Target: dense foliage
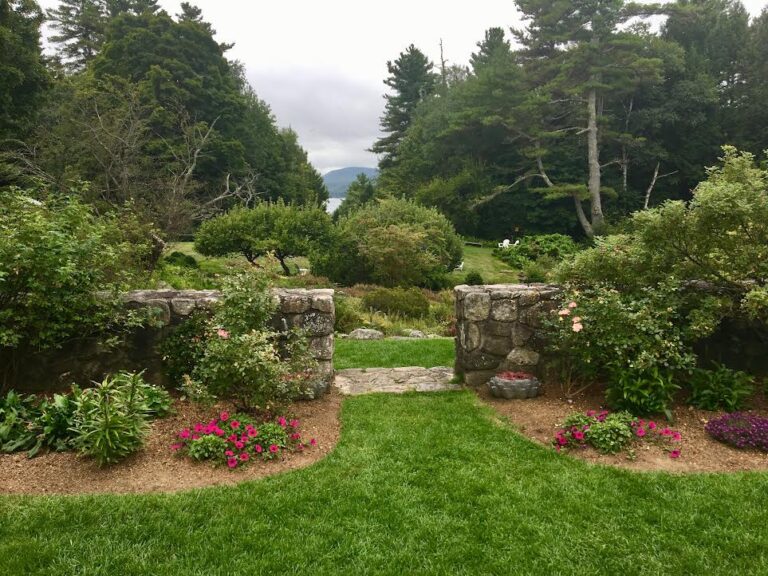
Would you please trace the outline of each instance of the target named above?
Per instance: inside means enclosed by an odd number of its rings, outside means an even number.
[[[527,235],[520,239],[517,245],[512,244],[507,248],[494,248],[494,255],[514,268],[522,268],[531,261],[535,262],[544,259],[552,263],[558,262],[578,252],[578,247],[571,237],[560,234]]]
[[[389,314],[412,318],[423,317],[427,315],[429,311],[429,301],[420,289],[412,287],[408,289],[398,288],[380,288],[367,293],[363,296],[362,303],[365,308],[375,310]]]
[[[387,286],[410,286],[414,285],[441,288],[446,274],[460,263],[462,255],[462,243],[449,221],[437,211],[406,200],[386,199],[365,206],[339,221],[326,247],[311,254],[313,272],[345,285],[367,282],[372,282]]]
[[[764,324],[767,310],[768,172],[755,166],[751,155],[726,148],[721,166],[708,169],[709,178],[698,186],[689,205],[676,200],[634,215],[627,234],[607,237],[562,266],[559,274],[569,287],[563,309],[553,315],[552,325],[555,344],[562,352],[563,373],[588,380],[607,379],[609,399],[618,405],[640,412],[666,411],[673,392],[697,363],[692,345],[713,333],[725,317],[737,317]],[[721,383],[722,377],[710,376],[707,384],[694,384],[694,400],[707,406],[736,407],[746,394],[739,378],[726,378],[729,384]]]
[[[60,346],[69,339],[97,334],[107,334],[114,329],[134,325],[139,317],[118,305],[116,294],[143,270],[151,258],[152,246],[149,236],[132,218],[129,211],[102,216],[73,197],[63,197],[30,190],[12,189],[0,192],[0,363],[6,378],[11,376],[17,362],[36,351]]]

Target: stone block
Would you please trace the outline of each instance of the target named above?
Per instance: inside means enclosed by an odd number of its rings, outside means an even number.
[[[463,317],[468,320],[473,321],[481,321],[486,320],[489,316],[491,308],[490,294],[483,292],[473,292],[466,295],[463,303],[464,305],[464,312]]]
[[[180,298],[175,298],[171,300],[171,306],[174,313],[180,316],[189,316],[196,307],[196,302],[194,299]]]
[[[306,330],[309,336],[319,336],[332,334],[334,326],[334,319],[332,315],[326,314],[316,311],[310,311],[301,315],[297,315],[300,319],[300,327],[305,330]]]
[[[517,302],[512,299],[504,299],[500,300],[496,300],[492,301],[490,316],[492,320],[504,322],[510,322],[517,319]]]
[[[540,299],[540,293],[537,291],[532,290],[521,293],[519,296],[518,301],[520,306],[525,307],[530,306],[537,303]]]
[[[487,336],[483,339],[482,346],[482,350],[491,354],[501,356],[505,356],[510,352],[513,347],[513,344],[511,339],[507,337],[499,337]]]
[[[510,336],[512,331],[513,323],[509,322],[502,322],[490,320],[482,324],[484,330],[488,335],[495,336]]]
[[[531,339],[534,334],[534,330],[525,325],[520,323],[514,323],[512,326],[511,335],[513,344],[516,348],[525,346]]]
[[[458,328],[458,333],[459,341],[463,349],[470,352],[478,348],[481,342],[481,332],[479,327],[476,323],[466,322],[467,321],[459,323]]]
[[[538,365],[540,357],[539,352],[524,348],[515,348],[508,354],[504,362],[506,370],[523,370],[532,368]]]
[[[307,295],[287,294],[282,294],[280,300],[280,309],[283,313],[294,314],[299,314],[307,311],[310,307],[310,300]]]
[[[460,356],[459,360],[461,367],[465,369],[465,371],[488,370],[496,370],[503,359],[503,356],[493,355],[489,353],[481,351],[474,351],[476,352],[462,353]]]
[[[332,293],[328,295],[316,295],[312,297],[311,302],[311,308],[318,311],[326,313],[331,314],[335,311],[333,298]]]
[[[313,338],[309,341],[309,350],[313,358],[320,360],[332,360],[334,351],[334,340],[332,335]]]
[[[496,374],[496,370],[482,370],[480,371],[469,371],[464,373],[464,382],[466,386],[476,388],[485,384]]]
[[[377,340],[385,338],[384,335],[380,330],[361,328],[359,328],[354,330],[348,334],[347,338],[351,339],[360,340]]]

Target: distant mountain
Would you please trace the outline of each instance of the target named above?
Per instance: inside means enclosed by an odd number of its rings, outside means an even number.
[[[373,179],[378,176],[378,170],[374,168],[362,167],[348,167],[340,169],[333,170],[325,174],[323,177],[324,182],[329,192],[330,198],[341,198],[345,197],[347,189],[352,182],[357,178],[358,174],[363,173],[369,178]]]

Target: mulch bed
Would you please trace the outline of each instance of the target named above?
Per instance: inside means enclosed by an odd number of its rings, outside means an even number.
[[[151,422],[151,430],[144,449],[115,465],[101,468],[93,461],[71,452],[57,453],[45,453],[29,460],[24,453],[0,455],[0,494],[56,494],[172,492],[218,485],[231,485],[307,466],[321,459],[331,451],[338,441],[340,432],[339,414],[341,395],[333,390],[320,401],[294,403],[286,413],[300,420],[299,430],[303,438],[317,440],[317,446],[286,455],[281,459],[265,462],[253,461],[250,465],[233,470],[207,462],[195,462],[188,458],[176,455],[170,447],[179,431],[200,420],[207,421],[220,410],[232,407],[222,405],[209,409],[178,400],[174,402],[175,413],[169,417]]]
[[[674,423],[669,423],[662,417],[657,421],[680,432],[683,438],[677,447],[681,448],[681,457],[672,460],[659,446],[639,443],[635,448],[636,459],[630,460],[626,453],[614,455],[603,455],[591,448],[571,450],[567,454],[594,463],[615,466],[638,471],[660,471],[684,473],[701,472],[726,472],[768,470],[768,453],[752,450],[740,450],[714,440],[704,429],[705,422],[723,413],[703,411],[681,404],[673,409]],[[543,394],[536,398],[523,400],[505,400],[491,397],[487,387],[481,387],[477,392],[482,401],[491,406],[501,415],[507,418],[520,432],[536,442],[550,446],[556,432],[565,418],[571,413],[603,409],[604,391],[597,387],[593,387],[571,400],[567,400],[558,385],[543,385]],[[753,409],[749,411],[764,416],[768,416],[768,403],[762,394],[757,394],[748,405]]]

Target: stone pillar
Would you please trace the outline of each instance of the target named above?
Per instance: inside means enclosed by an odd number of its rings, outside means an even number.
[[[455,287],[455,300],[457,324],[455,373],[464,375],[465,384],[475,387],[482,385],[498,372],[504,370],[524,371],[537,374],[543,343],[540,332],[541,316],[556,308],[561,291],[557,286],[543,284],[519,285],[459,286]]]

